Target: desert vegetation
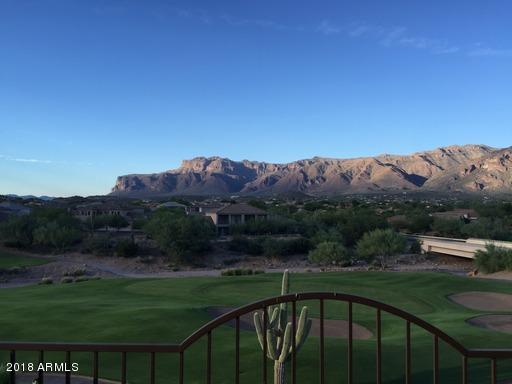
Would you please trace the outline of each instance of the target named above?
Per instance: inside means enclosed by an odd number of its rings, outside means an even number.
[[[512,250],[497,246],[489,243],[484,251],[478,250],[475,255],[475,264],[479,270],[485,273],[492,273],[505,270],[512,271]]]

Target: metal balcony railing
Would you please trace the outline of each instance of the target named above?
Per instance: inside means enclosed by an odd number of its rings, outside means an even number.
[[[155,354],[173,354],[178,356],[179,362],[176,368],[179,384],[187,383],[184,369],[187,350],[199,340],[206,339],[205,383],[212,384],[212,334],[217,328],[230,322],[234,322],[235,334],[233,383],[240,384],[240,346],[241,316],[260,310],[264,312],[264,333],[268,324],[267,307],[283,303],[290,303],[292,307],[291,314],[292,334],[295,334],[297,323],[297,302],[314,301],[319,302],[319,323],[320,328],[318,357],[319,361],[318,383],[324,384],[326,379],[325,364],[325,337],[324,326],[326,301],[346,302],[348,313],[347,365],[346,382],[350,384],[354,383],[353,332],[353,303],[375,309],[375,383],[382,384],[382,314],[387,313],[404,320],[405,343],[404,348],[405,368],[403,374],[405,383],[411,384],[411,325],[418,326],[432,335],[432,369],[433,383],[438,384],[440,371],[439,358],[439,342],[442,341],[455,350],[461,357],[461,374],[460,383],[468,384],[468,359],[490,359],[489,383],[497,384],[498,359],[512,359],[512,349],[467,349],[456,340],[431,324],[409,313],[390,305],[367,298],[343,293],[319,292],[291,294],[265,299],[234,310],[216,318],[196,331],[179,344],[116,344],[16,342],[0,342],[0,351],[10,351],[10,362],[15,363],[18,351],[34,351],[39,353],[39,362],[45,362],[45,352],[64,352],[66,356],[66,363],[71,364],[72,353],[89,352],[92,358],[92,377],[95,384],[99,383],[99,353],[118,353],[120,357],[120,382],[127,384],[127,353],[144,353],[149,355],[149,383],[155,384],[156,377],[155,362]],[[266,384],[268,379],[267,371],[268,367],[266,338],[264,338],[261,363],[262,383]],[[298,379],[295,343],[292,343],[291,366],[291,383],[296,384]],[[38,372],[38,384],[44,384],[44,372]],[[71,383],[71,372],[65,372],[65,384]],[[10,379],[11,384],[16,384],[17,374],[12,371]]]

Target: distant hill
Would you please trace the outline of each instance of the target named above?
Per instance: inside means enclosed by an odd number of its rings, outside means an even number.
[[[286,194],[296,193],[319,196],[329,196],[342,194],[379,193],[395,193],[409,191],[445,192],[449,191],[468,192],[499,192],[512,193],[512,148],[498,149],[483,145],[455,145],[404,156],[384,154],[379,156],[350,159],[336,159],[316,157],[284,164],[279,164],[246,160],[238,161],[217,157],[199,157],[189,160],[184,160],[179,168],[155,174],[132,174],[118,177],[111,193],[115,195],[136,196],[179,195],[226,195],[230,194],[251,195]]]
[[[4,196],[14,198],[19,198],[25,200],[36,199],[46,201],[50,201],[56,198],[54,197],[47,196],[43,195],[41,196],[27,195],[23,195],[9,194]]]

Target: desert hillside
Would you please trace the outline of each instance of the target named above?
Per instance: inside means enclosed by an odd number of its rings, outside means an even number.
[[[280,194],[298,192],[313,195],[335,195],[340,194],[415,191],[512,192],[512,148],[498,149],[483,145],[465,145],[444,147],[405,156],[384,154],[379,156],[350,159],[315,158],[280,164],[245,160],[238,161],[217,157],[199,157],[189,160],[184,160],[179,168],[152,174],[133,174],[118,177],[115,185],[112,189],[113,194],[137,196],[150,195],[213,195],[236,194]]]

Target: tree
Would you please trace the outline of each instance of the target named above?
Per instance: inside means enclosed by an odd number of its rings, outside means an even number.
[[[0,232],[3,238],[13,243],[20,247],[27,247],[32,245],[33,241],[33,232],[37,225],[36,221],[32,215],[27,215],[18,217],[16,216],[11,218],[5,223],[0,227]]]
[[[128,227],[129,223],[125,217],[118,215],[111,215],[108,221],[107,222],[109,227],[115,228],[118,231],[122,228]]]
[[[61,225],[58,221],[50,221],[37,227],[33,232],[34,243],[52,247],[58,251],[61,251],[73,244],[81,240],[81,232],[77,227]]]
[[[350,255],[347,249],[342,244],[335,242],[331,242],[327,241],[319,244],[314,250],[310,251],[308,257],[309,261],[316,264],[325,265],[340,265],[350,261]]]
[[[2,226],[2,235],[7,239],[14,242],[19,245],[28,247],[34,244],[38,244],[52,247],[59,251],[72,244],[82,239],[81,227],[81,223],[75,218],[70,215],[66,210],[55,208],[40,208],[35,210],[31,214],[24,216],[11,218],[7,223]]]
[[[376,230],[366,233],[357,244],[356,251],[358,256],[368,261],[368,262],[377,261],[380,263],[381,268],[385,268],[386,264],[390,257],[404,252],[406,247],[406,241],[404,237],[391,229],[376,229]]]
[[[215,236],[215,227],[212,221],[207,218],[201,216],[193,215],[188,216],[181,212],[173,212],[166,210],[158,210],[148,222],[144,228],[147,234],[153,238],[158,244],[160,248],[170,256],[174,258],[178,261],[183,261],[188,256],[197,255],[201,254],[210,249],[210,242]]]
[[[93,218],[93,225],[94,229],[97,229],[107,227],[116,228],[119,232],[119,229],[127,227],[129,224],[126,218],[122,216],[118,215],[98,215]]]

